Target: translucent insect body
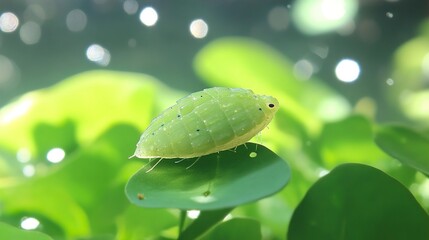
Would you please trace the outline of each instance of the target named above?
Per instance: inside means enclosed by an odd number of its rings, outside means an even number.
[[[150,123],[149,127],[145,130],[137,144],[137,148],[133,156],[140,158],[193,158],[233,148],[248,141],[269,124],[279,107],[279,103],[274,97],[254,94],[250,89],[215,87],[196,92],[177,101],[177,103],[164,111]]]

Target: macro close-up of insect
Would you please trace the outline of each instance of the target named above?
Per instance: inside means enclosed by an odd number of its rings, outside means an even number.
[[[145,240],[150,239],[179,240],[241,239],[250,240],[357,240],[429,240],[429,1],[375,0],[209,1],[67,0],[0,0],[0,240],[79,240],[86,239]]]
[[[164,111],[150,123],[149,127],[145,130],[137,144],[137,148],[133,156],[140,158],[189,158],[198,157],[230,149],[245,143],[266,127],[273,118],[279,107],[278,99],[264,95],[258,95],[247,89],[235,88],[215,87],[193,93],[177,101],[177,103]]]

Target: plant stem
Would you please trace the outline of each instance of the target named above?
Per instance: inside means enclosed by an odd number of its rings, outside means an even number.
[[[186,210],[180,210],[180,214],[179,227],[179,238],[182,233],[185,223],[187,212]]]

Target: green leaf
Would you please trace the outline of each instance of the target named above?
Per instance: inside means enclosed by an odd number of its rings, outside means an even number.
[[[409,128],[401,126],[382,126],[377,131],[375,141],[381,149],[404,164],[409,166],[428,175],[429,173],[429,137]]]
[[[340,121],[328,123],[323,128],[320,138],[320,149],[323,159],[325,167],[330,169],[342,163],[351,162],[370,164],[374,164],[382,160],[386,160],[387,156],[374,144],[373,137],[373,132],[371,123],[364,116],[354,115],[346,118]]]
[[[387,239],[392,240],[401,239],[425,240],[429,239],[429,217],[410,192],[401,184],[383,172],[375,168],[359,164],[345,164],[336,168],[312,186],[293,214],[288,233],[288,240],[325,239],[334,240],[339,239],[358,240],[362,239],[371,240]]]
[[[15,240],[44,240],[52,240],[52,238],[47,235],[44,234],[36,231],[32,231],[24,230],[16,228],[4,223],[0,222],[0,239],[8,240],[6,239]]]
[[[242,218],[236,218],[223,222],[215,227],[215,228],[202,237],[201,240],[216,240],[220,239],[225,240],[234,240],[238,239],[253,240],[258,240],[262,239],[261,228],[260,224],[257,220]]]
[[[162,235],[162,232],[177,225],[178,220],[170,210],[164,209],[151,209],[139,208],[131,204],[125,212],[118,218],[117,240],[131,240],[152,239],[158,236]],[[175,237],[178,235],[176,230]]]
[[[201,157],[195,165],[187,169],[196,159],[189,159],[176,163],[179,159],[164,159],[153,171],[145,172],[152,166],[148,164],[131,177],[126,187],[126,193],[129,200],[140,207],[161,208],[195,209],[204,210],[227,208],[251,202],[271,195],[281,190],[288,182],[290,175],[290,170],[285,161],[265,147],[251,143],[247,143],[247,147],[243,145],[239,146],[235,152],[225,151]],[[249,155],[253,152],[257,152],[256,158]]]
[[[15,154],[19,149],[26,149],[30,154],[32,160],[39,158],[44,159],[48,149],[61,146],[72,149],[90,143],[109,128],[119,122],[134,125],[143,130],[152,118],[154,113],[166,108],[182,95],[167,88],[151,77],[146,75],[121,72],[105,71],[90,71],[73,76],[51,87],[25,94],[0,110],[0,147],[10,150]],[[37,138],[38,133],[49,133],[43,138]]]
[[[207,211],[202,211],[199,215],[197,219],[193,222],[180,234],[179,239],[180,240],[195,239],[219,222],[223,219],[231,212],[232,208],[228,208],[226,209],[222,209]]]

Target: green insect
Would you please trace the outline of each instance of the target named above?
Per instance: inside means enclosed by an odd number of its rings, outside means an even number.
[[[254,94],[251,90],[236,88],[215,87],[193,93],[177,101],[177,103],[164,111],[150,123],[149,127],[145,130],[137,144],[137,148],[133,156],[140,158],[189,158],[198,157],[221,151],[230,149],[247,142],[269,124],[279,107],[278,101],[274,97]]]

